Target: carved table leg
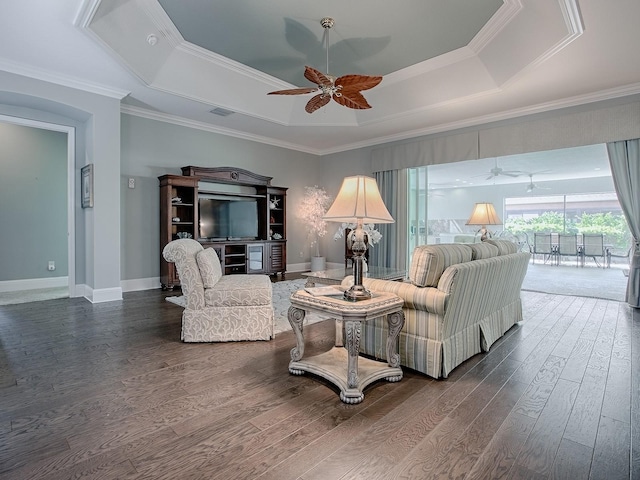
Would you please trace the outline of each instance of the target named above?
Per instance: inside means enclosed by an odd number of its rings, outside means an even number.
[[[346,346],[348,354],[347,375],[347,382],[348,390],[340,392],[340,397],[343,402],[353,404],[360,403],[364,398],[364,394],[359,391],[358,364],[359,350],[359,346],[361,334],[361,322],[357,321],[346,321],[345,326]]]
[[[305,315],[305,311],[301,309],[291,306],[288,310],[288,319],[296,336],[296,340],[297,344],[296,347],[292,348],[290,354],[292,362],[301,360],[304,354],[303,322]],[[290,373],[297,375],[301,375],[305,372],[302,370],[289,368]]]
[[[386,345],[388,364],[391,367],[400,367],[400,357],[397,351],[397,339],[404,324],[405,319],[404,312],[401,310],[387,315],[388,331],[387,345]],[[386,377],[386,380],[392,382],[400,381],[402,379],[402,375],[396,376]]]

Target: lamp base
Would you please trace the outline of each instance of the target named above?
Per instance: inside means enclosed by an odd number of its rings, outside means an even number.
[[[371,299],[372,295],[370,291],[366,289],[363,285],[353,285],[349,290],[344,291],[344,299],[348,301],[358,301]]]
[[[350,289],[344,292],[344,299],[350,301],[358,301],[371,299],[373,294],[362,284],[362,280],[364,268],[364,254],[367,249],[368,238],[362,227],[362,222],[358,221],[357,227],[348,234],[347,243],[354,256],[352,258],[354,283]]]

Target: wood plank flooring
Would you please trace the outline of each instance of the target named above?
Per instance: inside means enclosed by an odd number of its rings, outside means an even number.
[[[240,342],[213,344],[186,344],[179,342],[181,308],[164,300],[166,293],[156,290],[124,294],[124,301],[93,305],[82,299],[63,299],[0,307],[0,479],[57,479],[80,478],[119,479],[442,479],[640,479],[640,313],[623,303],[597,299],[523,292],[525,322],[511,329],[487,354],[479,354],[458,367],[448,379],[437,381],[407,369],[401,383],[378,382],[367,389],[361,405],[344,405],[331,385],[313,376],[293,376],[288,373],[289,352],[295,342],[292,332],[281,333],[271,342]],[[334,329],[330,320],[305,327],[307,356],[330,348]]]

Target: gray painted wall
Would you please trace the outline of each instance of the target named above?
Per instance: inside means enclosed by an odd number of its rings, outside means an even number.
[[[206,167],[233,166],[274,178],[271,185],[289,188],[287,195],[287,260],[290,265],[309,261],[310,256],[304,227],[295,216],[296,205],[300,203],[305,186],[319,184],[322,163],[317,156],[209,132],[124,114],[121,120],[121,216],[122,244],[121,267],[123,281],[159,277],[159,188],[158,177],[165,174],[181,174],[180,167],[190,165]],[[135,189],[128,189],[128,178],[135,178]]]
[[[7,123],[0,123],[0,206],[0,244],[3,248],[2,268],[0,268],[0,281],[65,277],[68,273],[67,228],[67,134],[63,133]],[[55,261],[56,270],[50,272],[46,266],[49,260]]]
[[[121,298],[120,282],[120,99],[117,92],[92,93],[6,72],[0,70],[0,112],[24,118],[72,126],[76,128],[75,170],[70,177],[74,180],[75,191],[79,193],[80,181],[80,167],[93,162],[95,175],[94,186],[95,207],[91,209],[81,209],[78,194],[74,215],[75,235],[75,283],[82,289],[76,294],[86,296],[95,301],[113,300]]]
[[[107,292],[108,299],[116,299],[121,280],[157,277],[159,273],[158,176],[168,173],[179,174],[181,165],[214,166],[235,166],[273,177],[273,185],[289,187],[288,208],[288,265],[306,262],[311,256],[304,227],[296,218],[295,207],[301,200],[306,185],[324,186],[331,195],[335,195],[344,176],[371,172],[371,147],[320,157],[208,132],[121,114],[118,92],[92,93],[0,71],[0,112],[13,112],[20,117],[46,121],[53,117],[62,118],[60,124],[76,126],[77,131],[75,172],[71,175],[78,190],[80,166],[93,162],[95,171],[95,207],[91,209],[76,208],[74,222],[76,229],[76,283],[84,283],[91,289],[99,289]],[[343,263],[343,242],[334,242],[331,233],[323,241],[323,251],[330,262]],[[561,111],[545,113],[545,118],[556,118],[567,113]],[[129,177],[136,178],[136,189],[125,188]],[[555,148],[567,147],[574,138],[564,138]],[[606,120],[594,120],[593,130],[598,131],[601,123],[608,125]],[[631,97],[617,100],[621,104],[638,100]],[[580,106],[588,114],[596,105]],[[527,117],[516,122],[528,122]]]

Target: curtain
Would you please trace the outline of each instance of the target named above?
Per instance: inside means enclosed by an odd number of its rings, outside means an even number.
[[[407,171],[404,169],[378,172],[374,173],[383,201],[396,223],[390,224],[379,224],[375,227],[382,233],[382,238],[379,243],[369,247],[369,261],[371,265],[399,269],[406,269],[406,259],[407,247],[406,243],[407,221]]]
[[[640,308],[640,139],[629,140],[607,143],[607,148],[614,184],[619,201],[633,238],[633,244],[626,296],[627,303],[634,308]]]

